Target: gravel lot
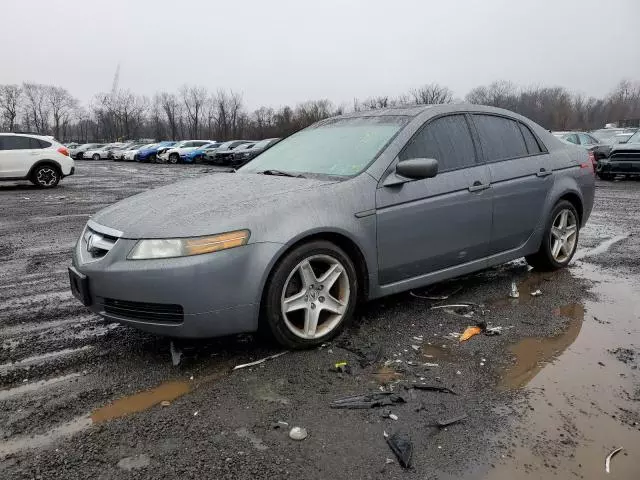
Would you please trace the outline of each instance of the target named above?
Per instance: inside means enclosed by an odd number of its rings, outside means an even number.
[[[429,308],[442,303],[406,293],[363,305],[353,326],[331,344],[316,350],[289,353],[255,367],[233,371],[231,367],[282,351],[249,335],[175,345],[183,355],[178,366],[173,366],[169,340],[101,321],[71,296],[66,272],[72,247],[90,215],[107,205],[147,189],[202,174],[223,174],[210,167],[78,161],[76,175],[63,180],[56,190],[39,190],[26,183],[0,184],[0,451],[0,479],[211,478],[439,478],[603,478],[605,457],[615,447],[625,447],[611,462],[610,479],[640,478],[640,377],[638,372],[640,337],[640,181],[597,183],[596,205],[589,224],[581,233],[580,249],[570,269],[549,274],[530,271],[522,260],[436,286],[438,291],[455,292],[446,302],[468,301],[484,305],[470,319],[453,310]],[[406,402],[388,407],[353,410],[329,408],[332,399],[380,390],[397,392]],[[413,444],[413,467],[403,470],[384,440],[383,432],[409,433]],[[505,328],[500,336],[479,335],[464,343],[448,337],[479,320]],[[301,442],[288,437],[291,426],[306,427],[309,436]],[[409,388],[415,382],[451,389],[455,394]],[[443,429],[437,421],[463,414],[468,418]],[[347,361],[351,373],[332,372],[335,362]],[[515,280],[521,297],[513,300],[507,296]],[[384,418],[386,408],[399,419]],[[418,296],[438,294],[422,290]],[[529,295],[540,288],[542,296]]]

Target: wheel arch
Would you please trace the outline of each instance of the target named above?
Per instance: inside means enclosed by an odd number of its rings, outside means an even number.
[[[582,199],[575,191],[569,191],[560,196],[554,205],[563,200],[569,201],[573,205],[576,210],[578,214],[578,221],[579,225],[583,226],[584,211]]]
[[[58,174],[62,177],[63,173],[62,172],[62,168],[60,164],[54,160],[50,159],[43,159],[39,160],[32,165],[27,175],[27,178],[32,178],[33,175],[38,167],[45,165],[48,165],[53,167],[57,170]]]
[[[349,257],[354,264],[356,271],[358,283],[358,296],[361,301],[367,299],[371,288],[370,281],[370,267],[364,254],[364,250],[354,238],[346,232],[338,230],[334,230],[323,229],[309,231],[302,233],[294,238],[280,249],[269,264],[260,286],[260,311],[262,311],[266,291],[266,287],[274,272],[276,267],[288,253],[303,244],[318,240],[324,240],[333,243],[344,251]]]

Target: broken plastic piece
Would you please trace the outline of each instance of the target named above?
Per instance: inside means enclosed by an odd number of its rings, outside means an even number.
[[[538,296],[542,295],[542,291],[539,289],[536,290],[530,293],[530,295],[535,297]]]
[[[509,296],[512,298],[519,298],[519,293],[516,282],[512,282],[511,289]]]
[[[412,459],[413,447],[412,443],[408,434],[402,433],[395,433],[389,436],[385,433],[385,438],[389,446],[397,458],[401,466],[405,468],[410,468]]]
[[[176,348],[173,341],[171,341],[170,344],[170,351],[172,359],[172,362],[173,366],[178,366],[180,363],[183,356],[183,352],[180,349]]]
[[[429,385],[422,383],[416,383],[411,385],[414,389],[429,391],[433,391],[441,393],[447,393],[455,395],[459,395],[456,392],[447,387],[435,386]]]
[[[503,328],[502,326],[497,326],[495,327],[488,327],[485,331],[484,333],[489,336],[493,336],[502,334]]]
[[[330,403],[330,408],[363,409],[392,405],[396,403],[405,403],[404,398],[397,394],[392,392],[375,392],[367,394],[347,397],[336,400]]]
[[[436,363],[425,362],[427,363],[423,363],[422,366],[429,367],[437,367],[440,365]]]
[[[301,441],[299,440],[304,440],[308,435],[307,430],[304,428],[298,427],[294,427],[290,430],[289,435],[289,437],[294,440]]]
[[[395,421],[397,421],[398,420],[398,416],[394,414],[389,414],[389,418]]]
[[[437,421],[437,425],[442,428],[458,422],[463,420],[467,418],[467,414],[462,414],[460,415],[443,419],[438,419]]]
[[[459,341],[462,342],[467,340],[474,336],[479,334],[482,332],[482,328],[479,326],[470,326],[472,327],[467,327],[461,336],[460,335]]]
[[[256,361],[244,364],[238,365],[233,368],[234,371],[240,369],[253,366],[258,365],[265,362],[265,361],[274,359],[279,357],[289,352],[285,351],[277,354],[272,355]]]
[[[615,449],[606,457],[605,464],[605,471],[606,473],[610,473],[610,463],[612,458],[624,448],[620,447]]]

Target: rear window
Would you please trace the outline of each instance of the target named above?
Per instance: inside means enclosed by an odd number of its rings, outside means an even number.
[[[542,152],[542,150],[537,140],[529,128],[529,127],[521,123],[520,124],[520,128],[524,138],[527,149],[529,154],[533,155]]]
[[[517,121],[502,117],[492,115],[474,114],[473,117],[479,135],[482,148],[486,161],[492,162],[527,156],[528,152],[522,132],[521,132]]]

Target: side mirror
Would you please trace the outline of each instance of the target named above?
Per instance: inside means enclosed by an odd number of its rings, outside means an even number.
[[[400,160],[396,166],[396,174],[411,179],[418,179],[431,178],[436,176],[438,172],[438,163],[436,159],[428,158],[416,158],[414,159]]]

